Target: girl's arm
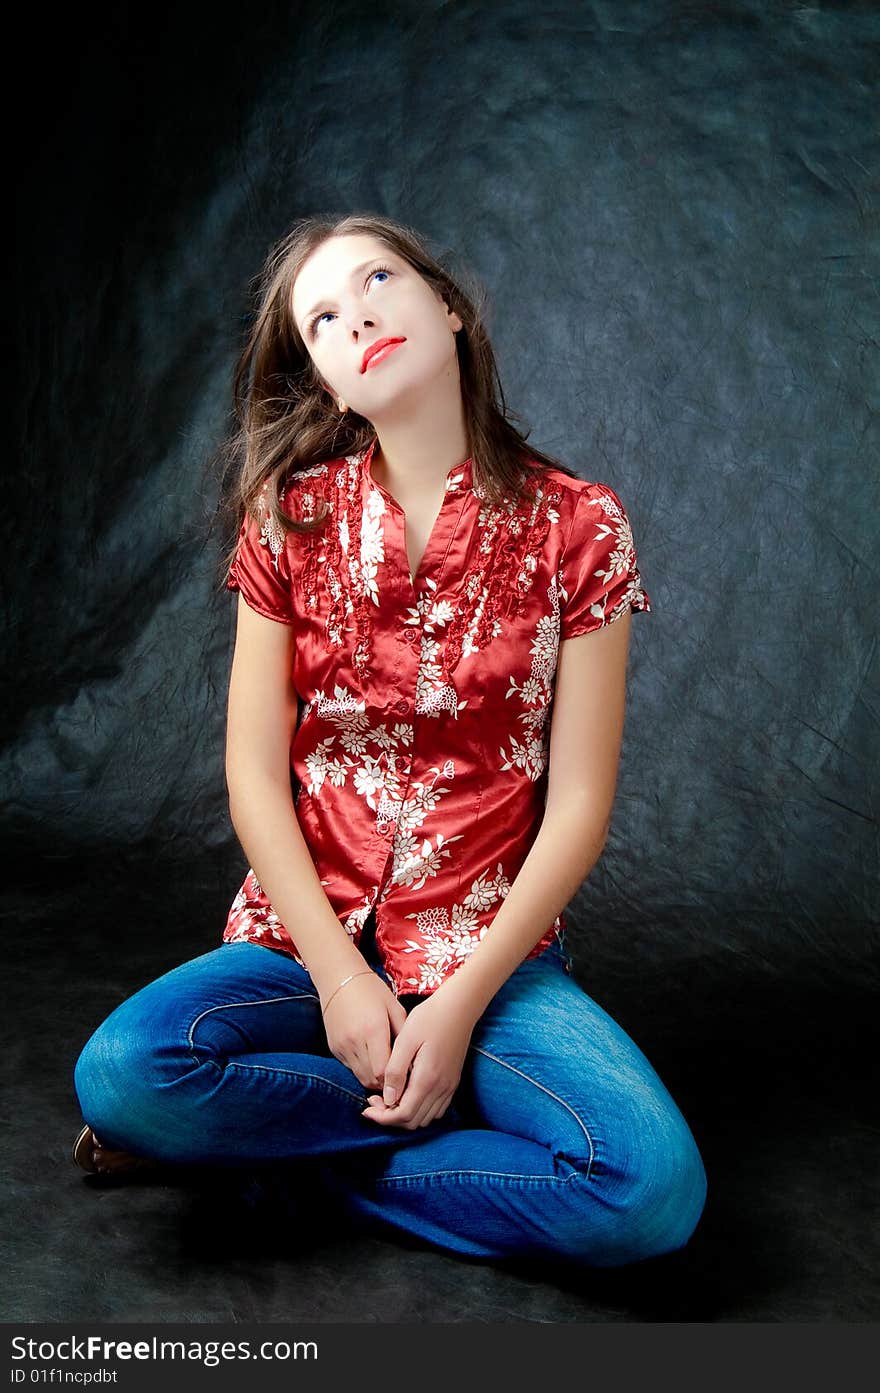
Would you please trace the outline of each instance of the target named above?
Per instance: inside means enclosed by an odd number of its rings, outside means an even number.
[[[496,992],[530,952],[585,879],[604,847],[611,819],[623,731],[626,675],[631,616],[629,610],[599,630],[567,639],[560,645],[550,740],[550,766],[544,819],[528,854],[488,932],[459,968],[422,1002],[414,1007],[396,1038],[385,1072],[383,1096],[372,1095],[362,1115],[381,1124],[413,1130],[443,1115],[457,1087],[472,1031]]]
[[[297,696],[291,678],[296,627],[275,621],[255,612],[239,595],[236,639],[229,686],[226,752],[226,777],[231,821],[248,861],[282,924],[290,927],[301,956],[323,1000],[351,973],[365,967],[365,961],[334,912],[322,886],[296,816],[290,781],[290,747],[297,716]]]
[[[465,961],[435,993],[457,999],[466,1018],[477,1021],[501,985],[520,964],[583,883],[601,854],[608,836],[614,802],[625,713],[626,673],[632,614],[628,609],[609,625],[560,643],[551,726],[548,789],[542,825],[487,934]]]

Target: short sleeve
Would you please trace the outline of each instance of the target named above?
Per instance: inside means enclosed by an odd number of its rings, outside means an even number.
[[[572,526],[562,558],[562,591],[560,640],[584,634],[612,622],[627,610],[652,611],[651,602],[643,586],[637,562],[630,521],[618,495],[607,484],[591,483],[579,493],[575,507]]]
[[[261,510],[261,521],[257,522],[250,514],[246,514],[240,529],[235,556],[225,586],[229,591],[240,591],[250,608],[264,616],[282,623],[293,624],[296,618],[292,601],[292,585],[286,533],[265,510]]]

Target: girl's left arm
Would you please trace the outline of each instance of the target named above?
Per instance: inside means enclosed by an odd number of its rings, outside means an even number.
[[[458,1082],[470,1035],[493,996],[534,947],[585,880],[603,850],[609,830],[616,789],[625,713],[626,677],[632,610],[625,610],[614,622],[560,643],[551,723],[547,798],[542,825],[487,934],[457,970],[412,1011],[397,1037],[385,1071],[385,1088],[395,1090],[399,1106],[386,1106],[376,1097],[365,1115],[393,1125],[422,1125],[442,1113]],[[407,1070],[428,1043],[433,1057],[422,1087],[416,1067],[406,1083]]]
[[[488,932],[475,949],[437,991],[457,996],[461,1009],[477,1020],[510,973],[521,963],[582,884],[602,853],[610,826],[615,795],[625,715],[626,676],[632,613],[626,609],[613,623],[560,643],[549,745],[548,788],[543,823]]]

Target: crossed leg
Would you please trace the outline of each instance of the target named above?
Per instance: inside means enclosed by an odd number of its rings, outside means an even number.
[[[458,1126],[437,1136],[426,1128],[415,1143],[389,1152],[335,1158],[325,1170],[350,1211],[408,1231],[448,1250],[480,1256],[549,1255],[595,1267],[620,1265],[674,1250],[686,1244],[704,1208],[707,1185],[702,1159],[684,1117],[648,1060],[632,1039],[566,972],[562,956],[552,952],[524,962],[497,993],[474,1030],[455,1104]]]
[[[90,1038],[75,1067],[75,1083],[84,1116],[109,1148],[160,1161],[237,1166],[319,1156],[323,1178],[352,1214],[401,1229],[451,1251],[488,1257],[547,1253],[594,1266],[619,1265],[682,1247],[698,1222],[706,1197],[706,1176],[695,1141],[671,1096],[636,1043],[572,979],[555,949],[521,964],[495,996],[474,1031],[458,1091],[447,1113],[421,1130],[385,1127],[361,1116],[367,1093],[354,1074],[328,1051],[312,979],[293,959],[252,944],[228,944],[174,969],[121,1004]]]

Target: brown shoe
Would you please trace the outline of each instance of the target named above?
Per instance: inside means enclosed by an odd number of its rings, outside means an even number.
[[[72,1149],[72,1160],[77,1167],[90,1174],[108,1177],[131,1172],[158,1171],[162,1168],[161,1163],[149,1158],[139,1157],[123,1151],[105,1148],[96,1135],[89,1124],[85,1124],[77,1136]]]

